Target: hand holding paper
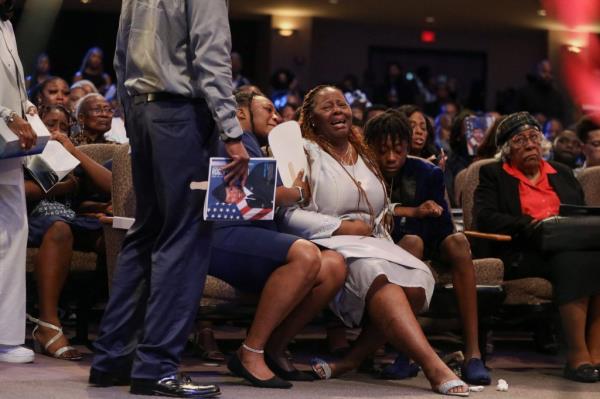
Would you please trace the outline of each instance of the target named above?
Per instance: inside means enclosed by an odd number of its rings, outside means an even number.
[[[7,124],[3,118],[0,118],[0,159],[5,158],[19,157],[21,156],[41,153],[50,137],[50,133],[37,114],[26,116],[27,120],[15,115],[13,123]]]
[[[308,165],[305,153],[304,153],[302,137],[300,127],[296,121],[288,121],[277,126],[270,131],[268,138],[270,147],[277,162],[280,175],[284,185],[289,188],[295,185],[294,181],[301,170],[308,171]]]

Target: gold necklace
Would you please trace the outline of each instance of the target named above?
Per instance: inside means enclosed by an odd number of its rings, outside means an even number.
[[[353,147],[350,142],[349,144],[348,142],[348,146],[344,154],[345,155],[340,156],[339,159],[340,163],[344,164],[345,165],[352,165],[354,164],[353,159]]]

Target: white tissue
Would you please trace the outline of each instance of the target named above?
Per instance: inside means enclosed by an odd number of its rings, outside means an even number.
[[[484,390],[484,386],[469,386],[469,391],[474,392],[480,392]]]
[[[497,391],[504,392],[508,391],[508,385],[507,381],[503,379],[499,379],[498,382],[496,389]]]

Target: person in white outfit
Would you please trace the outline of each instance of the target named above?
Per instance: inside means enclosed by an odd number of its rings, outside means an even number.
[[[385,183],[375,159],[370,153],[358,132],[353,129],[351,110],[342,92],[334,86],[317,86],[306,95],[300,112],[300,123],[305,142],[304,147],[308,160],[308,180],[311,193],[308,206],[288,208],[280,225],[283,231],[311,240],[320,246],[337,251],[345,257],[349,269],[344,287],[330,305],[335,314],[349,327],[364,327],[352,350],[341,360],[328,363],[320,359],[313,359],[313,369],[320,378],[325,379],[338,376],[358,366],[361,360],[387,341],[404,351],[422,367],[434,391],[447,395],[468,396],[468,387],[440,359],[429,344],[414,315],[428,308],[435,282],[430,270],[424,263],[393,243],[389,234],[390,222]]]
[[[20,345],[24,344],[25,335],[26,299],[25,272],[26,250],[28,233],[24,189],[23,183],[22,158],[0,159],[0,362],[23,363],[33,362],[34,352]],[[24,118],[26,112],[31,114],[37,112],[35,106],[27,100],[23,70],[17,51],[16,42],[12,25],[8,19],[12,14],[13,0],[0,0],[0,115],[10,130],[18,136],[23,150],[29,149],[35,144],[36,136],[28,122]]]

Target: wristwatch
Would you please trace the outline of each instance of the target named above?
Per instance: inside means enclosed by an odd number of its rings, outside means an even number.
[[[304,192],[303,188],[300,186],[295,186],[293,187],[297,188],[300,195],[300,197],[298,201],[296,201],[296,203],[301,204],[305,201]]]
[[[222,135],[222,137],[221,138],[224,143],[239,142],[242,140],[242,135],[233,138],[228,136]]]
[[[13,111],[6,116],[5,115],[4,120],[7,125],[13,123],[18,115],[16,112]]]

